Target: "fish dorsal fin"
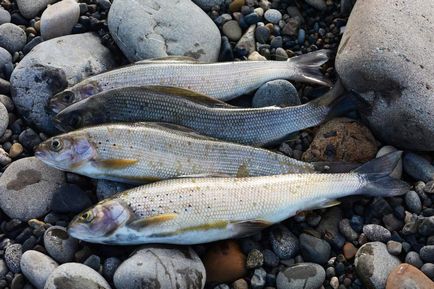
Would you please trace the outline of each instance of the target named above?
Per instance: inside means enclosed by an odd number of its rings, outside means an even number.
[[[198,64],[203,63],[191,57],[185,56],[167,56],[165,57],[155,58],[142,60],[134,63],[137,64],[141,64],[166,63],[189,63]]]
[[[187,136],[195,139],[206,140],[215,141],[218,139],[208,136],[202,135],[191,129],[186,127],[175,124],[170,123],[150,122],[141,122],[134,124],[137,126],[144,126],[161,130],[168,130],[172,133],[179,134],[177,135]]]
[[[93,161],[93,162],[96,166],[108,169],[121,169],[129,167],[137,163],[139,161],[136,159],[111,159],[99,160],[97,159]]]
[[[210,107],[225,108],[237,108],[224,102],[202,94],[196,92],[188,89],[176,87],[166,86],[150,86],[145,86],[146,89],[159,93],[170,95],[177,96],[184,98],[196,103]]]
[[[165,213],[167,214],[163,214],[155,216],[145,218],[141,218],[128,223],[129,227],[134,229],[139,230],[145,227],[145,226],[154,225],[159,225],[162,223],[175,219],[178,215],[175,213]]]
[[[264,220],[256,219],[258,220],[251,220],[236,222],[231,223],[235,232],[237,233],[237,237],[246,237],[254,234],[263,229],[268,227],[272,225],[272,223]]]

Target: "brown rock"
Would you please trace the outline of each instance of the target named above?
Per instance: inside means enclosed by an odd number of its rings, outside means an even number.
[[[429,279],[426,275],[415,267],[409,264],[403,263],[392,270],[388,277],[386,285],[386,289],[434,289],[434,282]]]
[[[353,259],[357,252],[357,249],[352,243],[346,242],[343,248],[343,253],[344,255],[346,260],[348,260]]]
[[[245,4],[245,0],[233,0],[230,4],[229,6],[229,10],[231,13],[240,11],[242,6]]]
[[[217,243],[209,248],[203,260],[204,265],[206,270],[207,282],[216,282],[220,283],[225,282],[232,282],[245,276],[246,272],[246,256],[241,251],[239,245],[234,241],[230,240]]]
[[[369,161],[375,157],[377,150],[377,144],[374,137],[367,127],[356,121],[348,118],[336,118],[322,125],[317,132],[308,150],[303,154],[302,159],[305,161],[334,161],[357,162],[363,163]]]

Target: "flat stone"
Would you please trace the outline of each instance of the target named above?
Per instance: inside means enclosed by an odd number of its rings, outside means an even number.
[[[16,218],[25,221],[40,217],[49,212],[52,198],[54,191],[65,182],[64,173],[56,169],[50,167],[33,157],[28,157],[13,162],[0,177],[0,208],[11,218]]]
[[[325,0],[305,0],[306,4],[307,3],[313,7],[319,10],[325,10],[327,7]]]
[[[11,88],[12,98],[21,116],[27,121],[48,134],[53,134],[57,131],[54,127],[51,117],[46,110],[46,106],[49,98],[54,94],[70,86],[91,75],[100,73],[109,69],[114,68],[115,64],[112,56],[109,50],[101,44],[101,40],[96,34],[90,33],[70,35],[46,41],[38,45],[29,53],[23,58],[14,70],[11,77]]]
[[[213,62],[217,61],[220,49],[221,40],[219,30],[205,12],[188,0],[167,0],[163,1],[151,0],[125,0],[113,2],[108,17],[108,24],[110,32],[117,44],[131,62],[152,58],[164,57],[170,55],[179,55],[188,56],[206,62]]]
[[[57,262],[52,259],[46,255],[38,251],[33,250],[29,250],[23,253],[20,264],[22,272],[27,279],[38,289],[43,289],[47,279],[50,275],[58,266]]]
[[[80,8],[78,3],[74,0],[63,0],[50,6],[44,11],[41,17],[41,24],[40,29],[41,35],[44,40],[47,40],[61,36],[67,35],[71,33],[72,29],[77,22],[79,18],[80,14]]]
[[[411,150],[430,151],[434,150],[434,84],[432,80],[434,73],[434,59],[429,44],[434,42],[434,13],[427,13],[434,10],[434,2],[422,0],[385,0],[380,3],[376,0],[356,1],[349,19],[336,58],[336,69],[347,89],[351,89],[358,92],[364,100],[364,107],[360,112],[362,116],[368,123],[374,134],[384,141],[397,147]]]

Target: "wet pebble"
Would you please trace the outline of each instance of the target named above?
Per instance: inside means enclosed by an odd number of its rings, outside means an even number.
[[[101,260],[99,256],[93,254],[87,258],[83,263],[85,265],[95,270],[95,271],[99,271],[100,270]]]
[[[391,238],[391,235],[390,231],[383,227],[379,225],[373,224],[368,224],[363,227],[363,232],[370,241],[377,241],[385,243]]]
[[[273,80],[262,85],[256,92],[252,100],[252,106],[255,107],[280,106],[293,106],[301,104],[296,88],[288,81],[284,80]]]
[[[12,54],[19,51],[23,48],[26,43],[27,39],[26,34],[23,29],[16,25],[11,23],[7,23],[0,25],[0,47],[2,47],[9,51]]]
[[[429,236],[434,235],[434,216],[430,216],[432,217],[427,217],[422,219],[418,226],[418,231],[421,235],[425,236]]]
[[[41,35],[44,40],[48,40],[53,38],[70,34],[72,29],[77,22],[79,18],[80,14],[80,9],[79,5],[76,1],[72,0],[63,0],[52,5],[47,8],[43,13],[41,17],[41,24],[40,28],[41,32]]]
[[[9,151],[9,155],[11,158],[15,158],[22,154],[24,150],[23,146],[19,143],[14,143],[11,147]]]
[[[5,23],[9,23],[11,20],[11,16],[9,12],[2,7],[0,7],[0,25]]]
[[[343,248],[343,253],[346,260],[350,260],[355,256],[357,252],[357,249],[352,243],[346,242]]]
[[[429,161],[420,155],[410,152],[406,152],[403,157],[403,168],[406,173],[412,177],[417,180],[421,180],[427,182],[433,179],[434,175],[434,168]]]
[[[248,282],[243,279],[239,279],[234,282],[233,283],[232,285],[233,289],[248,289],[249,287]]]
[[[267,27],[263,26],[258,26],[255,31],[255,37],[256,41],[263,44],[267,43],[268,40],[270,36],[270,31]]]
[[[20,261],[23,253],[22,250],[22,245],[20,244],[12,244],[8,246],[7,246],[4,253],[4,257],[6,264],[10,271],[14,272],[12,273],[17,273],[21,271],[20,266]]]
[[[323,267],[317,264],[311,263],[300,263],[289,267],[283,271],[278,273],[276,280],[277,289],[284,289],[288,288],[295,289],[319,289],[325,280],[326,275]]]
[[[78,248],[78,241],[70,236],[67,232],[66,228],[59,226],[53,226],[46,230],[44,234],[44,244],[47,251],[51,257],[60,263],[64,263],[72,261],[76,252]]]
[[[268,249],[266,249],[263,251],[264,261],[264,265],[270,267],[276,267],[279,263],[279,259],[277,255],[272,251]]]
[[[27,279],[38,289],[43,289],[47,279],[50,275],[58,266],[57,262],[52,259],[46,255],[38,251],[29,250],[23,253],[20,264],[22,272]]]
[[[409,191],[405,196],[405,202],[410,212],[415,213],[420,213],[422,209],[422,204],[420,199],[418,195],[415,191]]]
[[[293,234],[285,227],[282,225],[278,225],[271,228],[270,233],[270,241],[273,252],[281,259],[289,259],[294,257],[299,251],[299,241],[297,237]]]
[[[420,268],[423,273],[432,280],[434,280],[434,264],[432,263],[426,263]]]
[[[52,211],[56,213],[78,213],[91,206],[92,202],[88,194],[82,190],[79,186],[72,184],[65,184],[57,189],[54,194],[51,204]]]
[[[340,231],[348,241],[354,241],[358,239],[358,233],[352,229],[350,221],[349,219],[342,219],[339,223],[339,229]]]
[[[407,253],[405,259],[405,263],[411,264],[417,268],[421,268],[423,266],[423,262],[420,256],[417,252],[413,251],[411,251]]]
[[[328,242],[322,239],[321,239],[304,233],[300,235],[300,250],[304,260],[320,264],[325,264],[329,260],[331,252],[331,248]]]
[[[434,245],[428,245],[423,247],[422,247],[419,253],[422,260],[429,263],[434,263]]]

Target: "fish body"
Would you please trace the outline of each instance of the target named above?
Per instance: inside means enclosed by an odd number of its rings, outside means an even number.
[[[315,172],[313,165],[296,160],[283,155],[263,149],[225,142],[199,135],[192,131],[181,127],[168,124],[150,123],[137,123],[135,124],[113,124],[89,127],[51,138],[40,145],[36,150],[35,154],[39,159],[56,168],[94,178],[105,179],[134,183],[141,183],[189,175],[210,176],[222,175],[231,176],[251,176]]]
[[[292,133],[317,125],[328,119],[337,107],[342,107],[339,101],[343,91],[343,87],[339,84],[322,97],[303,105],[283,108],[277,107],[255,108],[238,108],[200,94],[180,88],[151,86],[147,87],[127,87],[100,93],[70,106],[58,114],[54,119],[61,129],[70,130],[80,127],[106,123],[147,121],[152,122],[165,122],[188,127],[201,134],[227,141],[256,146],[272,145],[284,140]]]
[[[398,163],[401,153],[390,154],[372,161],[353,172],[342,174],[296,174],[243,178],[192,178],[168,180],[139,187],[120,193],[109,199],[103,201],[74,219],[69,226],[69,232],[73,237],[90,242],[112,244],[133,244],[152,243],[193,244],[204,243],[231,238],[248,236],[263,228],[288,218],[300,211],[329,206],[335,199],[354,194],[363,194],[383,196],[401,195],[409,190],[406,183],[389,176]]]
[[[63,92],[54,96],[50,102],[51,109],[56,113],[73,103],[100,92],[122,87],[152,85],[179,87],[192,90],[224,101],[229,100],[250,92],[258,88],[266,82],[277,79],[286,79],[324,85],[330,84],[319,72],[320,65],[324,64],[329,59],[330,51],[321,50],[292,58],[287,61],[247,61],[216,63],[202,63],[189,59],[174,57],[156,60],[147,60],[93,76],[88,78],[69,88]]]

